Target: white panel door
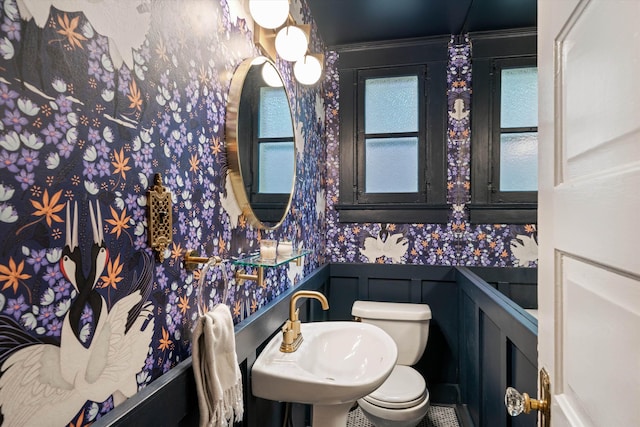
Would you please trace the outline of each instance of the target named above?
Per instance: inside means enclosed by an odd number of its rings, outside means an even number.
[[[545,367],[551,376],[552,397],[551,420],[552,426],[640,426],[640,199],[640,0],[538,0],[539,136],[540,140],[539,181],[539,367]]]

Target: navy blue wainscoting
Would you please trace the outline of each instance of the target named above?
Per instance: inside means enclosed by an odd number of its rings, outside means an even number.
[[[355,300],[365,300],[429,304],[432,311],[428,344],[424,355],[416,367],[426,378],[433,402],[446,403],[460,403],[458,369],[459,359],[458,336],[459,325],[458,304],[458,293],[454,268],[415,265],[383,264],[341,264],[331,264],[329,290],[330,320],[351,320],[351,306]]]
[[[535,397],[537,389],[537,321],[511,300],[467,268],[456,268],[456,279],[460,292],[460,354],[460,385],[463,399],[476,426],[496,427],[517,426],[536,426],[536,414],[521,415],[513,418],[509,417],[504,408],[504,394],[507,386],[512,386]]]
[[[351,306],[356,299],[430,304],[432,312],[429,340],[425,354],[416,367],[427,380],[433,403],[457,404],[463,426],[493,427],[512,426],[536,426],[535,414],[513,418],[508,417],[502,403],[506,386],[513,386],[534,396],[537,388],[537,322],[519,306],[468,268],[408,265],[342,264],[322,265],[294,288],[287,291],[235,327],[238,358],[243,372],[245,399],[245,417],[240,427],[274,427],[282,425],[285,404],[252,397],[250,386],[250,368],[266,342],[277,332],[288,316],[290,296],[297,290],[319,290],[327,295],[330,305],[329,312],[323,312],[314,300],[300,299],[302,321],[351,320]],[[187,359],[95,423],[95,427],[135,425],[197,426],[199,417],[191,359]],[[535,272],[521,269],[474,270],[495,283],[528,283]],[[309,408],[304,405],[292,405],[294,425],[309,425]]]

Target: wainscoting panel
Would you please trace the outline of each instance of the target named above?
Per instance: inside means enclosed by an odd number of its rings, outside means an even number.
[[[479,427],[536,426],[536,414],[524,415],[513,418],[508,417],[504,405],[504,394],[507,386],[515,387],[521,392],[526,392],[533,396],[537,393],[537,322],[524,309],[501,293],[467,268],[456,268],[456,279],[460,292],[460,319],[462,325],[460,337],[461,355],[461,392],[474,424]],[[506,281],[509,275],[505,268],[505,275],[498,281]]]
[[[423,357],[415,367],[425,376],[428,383],[432,401],[440,403],[460,403],[459,386],[458,300],[458,293],[454,268],[413,265],[363,264],[351,264],[342,263],[331,265],[330,276],[330,320],[351,320],[351,306],[355,300],[364,300],[429,304],[432,311],[432,317],[427,348]]]
[[[523,309],[468,269],[464,268],[409,265],[347,264],[330,264],[317,269],[294,288],[289,290],[235,327],[237,351],[243,374],[245,394],[245,418],[235,427],[276,427],[282,425],[285,409],[285,404],[252,397],[251,391],[250,369],[263,346],[279,329],[288,316],[290,296],[297,290],[319,290],[329,297],[330,307],[329,312],[321,310],[318,302],[302,298],[298,304],[302,321],[350,320],[352,303],[357,299],[421,303],[429,304],[433,313],[426,353],[416,367],[427,380],[433,403],[457,404],[463,427],[535,426],[535,415],[523,416],[509,420],[503,405],[504,390],[508,384],[534,396],[537,388],[537,323]],[[189,358],[93,424],[97,427],[135,425],[191,426],[198,424],[197,396]],[[293,425],[308,425],[310,412],[308,406],[293,404]],[[491,273],[497,281],[507,282],[523,273],[515,270],[512,275],[505,269],[502,277],[499,271]]]

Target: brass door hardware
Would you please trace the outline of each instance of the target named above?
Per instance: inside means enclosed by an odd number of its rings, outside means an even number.
[[[148,219],[149,241],[150,247],[155,251],[158,262],[164,262],[164,252],[172,240],[172,208],[171,193],[167,188],[163,186],[161,174],[158,173],[154,175],[154,185],[148,192]]]
[[[521,393],[513,387],[507,387],[505,395],[505,405],[510,416],[516,416],[522,413],[528,414],[533,410],[537,410],[540,414],[540,427],[550,427],[550,406],[551,400],[549,375],[543,367],[539,374],[541,400],[533,399],[526,393]]]

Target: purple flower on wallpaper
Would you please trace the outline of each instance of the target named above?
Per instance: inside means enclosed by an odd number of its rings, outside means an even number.
[[[106,161],[104,159],[100,159],[96,165],[95,163],[95,168],[97,171],[100,177],[109,176],[110,174],[110,164]]]
[[[88,324],[93,322],[93,312],[91,308],[87,305],[83,308],[83,310],[80,319],[81,322],[84,326],[84,324]]]
[[[56,318],[54,308],[52,305],[41,306],[39,313],[37,317],[37,320],[44,326],[46,326],[51,320]]]
[[[101,410],[102,413],[106,413],[110,411],[114,408],[112,396],[105,401],[102,403]]]
[[[93,180],[94,176],[95,176],[99,175],[99,171],[96,167],[95,163],[84,160],[83,159],[83,164],[84,168],[83,171],[83,175],[89,180]]]
[[[148,371],[150,371],[154,366],[154,359],[153,355],[149,355],[145,360],[145,364],[144,365],[143,370]]]
[[[6,127],[11,127],[18,133],[22,131],[22,127],[28,125],[28,120],[20,114],[19,110],[15,110],[5,109],[5,116],[2,120]]]
[[[15,178],[21,185],[22,190],[26,190],[35,183],[35,174],[32,172],[28,172],[24,170],[20,170],[18,174]]]
[[[48,264],[46,257],[46,249],[34,250],[36,249],[30,251],[30,253],[27,259],[27,263],[32,266],[35,273],[38,273],[41,267]]]
[[[29,307],[25,302],[24,295],[20,295],[14,299],[8,299],[7,305],[4,311],[6,314],[11,315],[17,320],[19,320],[21,316]]]
[[[9,172],[13,173],[17,173],[19,170],[17,166],[18,158],[18,153],[10,153],[3,149],[0,153],[0,169],[7,168]]]
[[[46,271],[44,275],[43,274],[43,279],[47,282],[49,286],[53,286],[59,280],[63,277],[61,272],[57,263],[55,263],[46,267]]]
[[[56,99],[56,104],[58,105],[60,113],[70,113],[72,110],[73,104],[68,98],[63,95],[59,95]]]
[[[59,141],[63,136],[63,134],[52,125],[54,124],[49,123],[46,128],[41,131],[41,133],[45,138],[45,142],[48,144],[57,144]]]
[[[15,102],[14,100],[18,98],[19,94],[15,91],[11,89],[4,83],[0,83],[0,106],[4,105],[9,109],[15,108]]]
[[[53,336],[58,337],[61,335],[62,323],[56,318],[46,325],[46,335],[49,336]]]
[[[0,29],[7,34],[8,39],[18,41],[20,41],[20,22],[15,22],[11,20],[7,17],[5,17],[2,24],[0,25]]]
[[[69,296],[70,294],[70,284],[65,280],[58,280],[54,286],[53,287],[53,291],[55,292],[55,296],[56,300],[60,300],[61,299]]]
[[[101,58],[103,51],[101,47],[100,47],[95,39],[92,39],[86,46],[89,53],[89,58],[92,59],[98,60]]]
[[[18,161],[18,166],[24,166],[28,172],[32,172],[39,164],[38,155],[40,154],[36,151],[25,149],[21,149],[21,155]]]
[[[114,77],[114,73],[110,72],[104,71],[101,77],[101,81],[105,84],[106,88],[111,89],[115,88]]]
[[[62,131],[66,133],[70,128],[71,127],[69,123],[66,115],[55,113],[54,118],[54,125]]]
[[[64,158],[69,158],[74,149],[74,145],[70,144],[66,139],[60,142],[60,143],[55,146],[58,150],[59,155]]]

